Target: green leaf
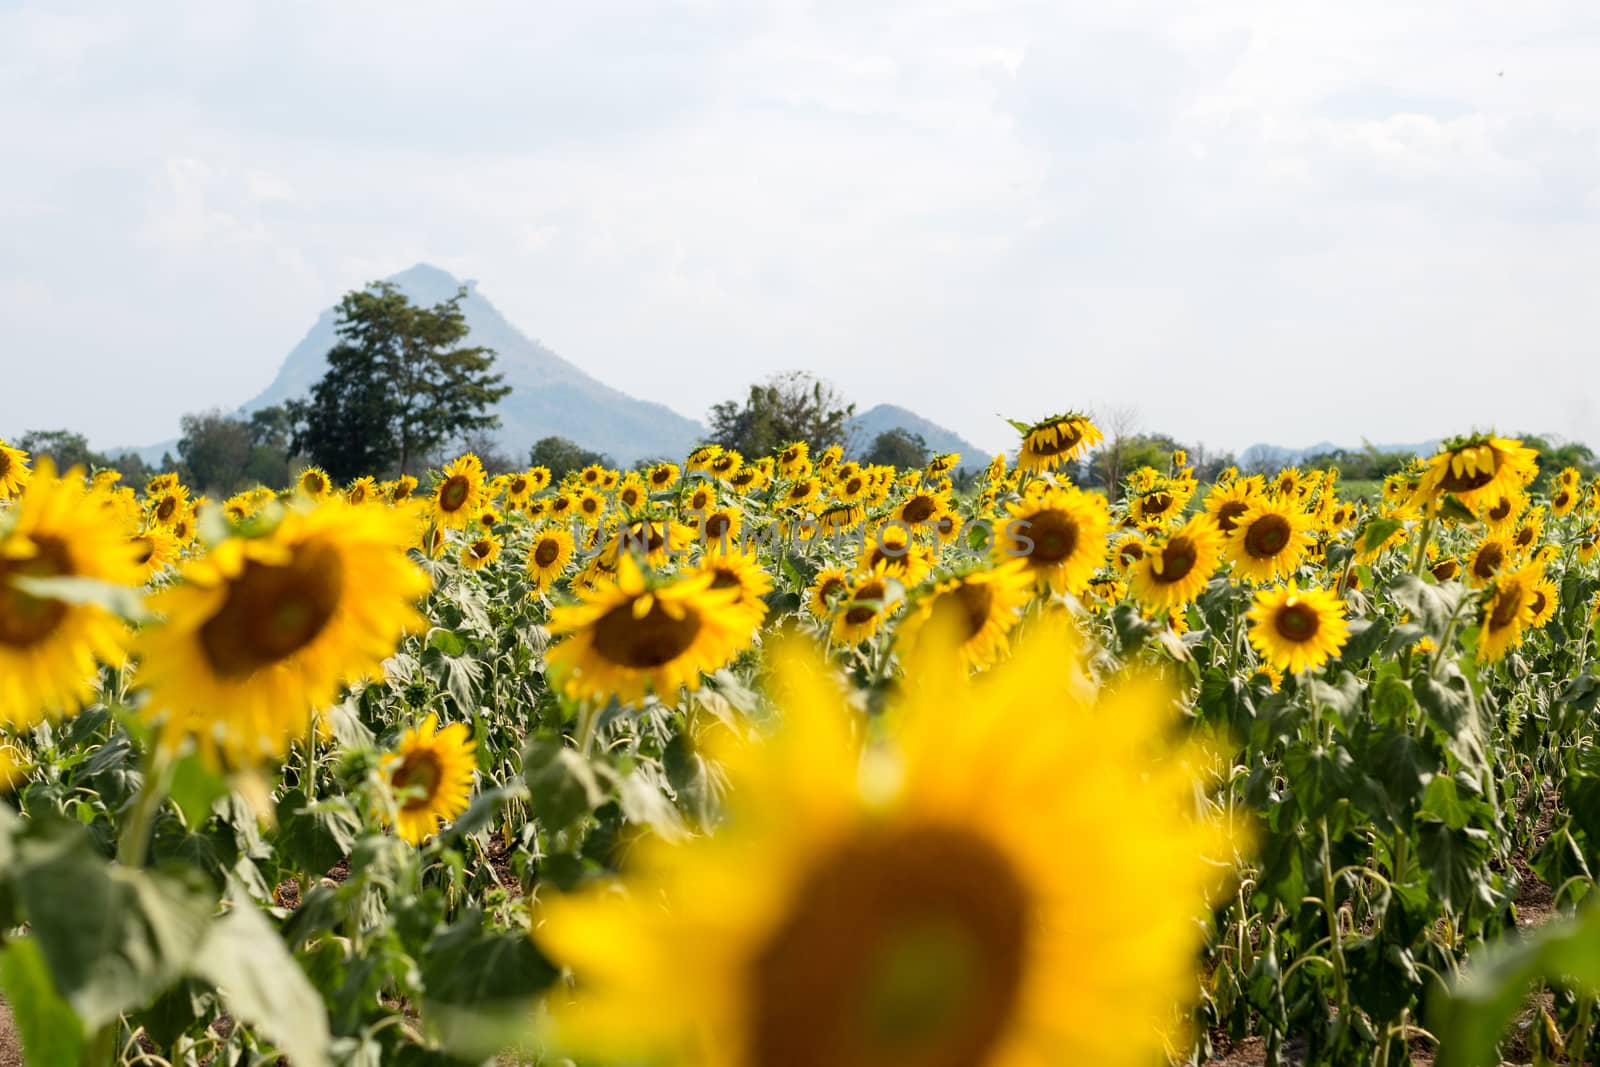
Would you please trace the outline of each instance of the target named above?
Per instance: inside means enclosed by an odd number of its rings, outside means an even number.
[[[298,789],[287,792],[277,805],[278,830],[277,841],[282,858],[302,871],[317,874],[328,871],[349,855],[361,830],[361,822],[348,798],[332,797],[308,805],[304,792]]]
[[[1600,909],[1590,907],[1571,917],[1550,923],[1534,933],[1495,942],[1476,953],[1448,997],[1433,1004],[1429,1020],[1430,1028],[1438,1037],[1436,1067],[1486,1067],[1499,1061],[1494,1048],[1521,1007],[1527,990],[1536,978],[1574,980],[1591,992],[1600,990]]]
[[[1366,524],[1361,536],[1362,548],[1366,553],[1375,551],[1398,530],[1404,527],[1404,521],[1386,518],[1374,518]]]
[[[530,791],[530,805],[536,818],[551,832],[565,829],[606,802],[609,797],[608,791],[602,788],[594,767],[577,752],[556,742],[536,740],[530,743],[524,755],[524,775]]]
[[[329,1024],[323,1002],[264,915],[251,904],[240,904],[212,926],[194,961],[193,972],[218,987],[231,1012],[275,1044],[296,1067],[321,1067],[329,1062]]]
[[[0,960],[0,983],[10,1007],[29,1067],[76,1067],[83,1053],[84,1037],[82,1024],[70,1005],[57,994],[45,960],[34,939],[22,939],[10,942]]]
[[[1395,577],[1389,585],[1388,592],[1436,642],[1441,641],[1460,602],[1463,587],[1456,583],[1434,583],[1418,576],[1407,574]]]
[[[1453,829],[1441,823],[1430,823],[1420,827],[1418,857],[1429,878],[1429,883],[1434,895],[1454,912],[1462,913],[1483,887],[1482,879],[1489,853],[1489,840],[1486,832],[1478,828]]]
[[[444,1047],[468,1059],[484,1059],[515,1043],[526,1032],[537,996],[559,977],[559,972],[537,949],[530,938],[521,932],[501,933],[484,929],[483,915],[475,909],[467,909],[458,921],[434,936],[422,955],[421,966],[425,992],[424,1019]]]
[[[59,991],[90,1031],[114,1020],[121,1014],[148,1004],[179,977],[204,936],[215,902],[200,872],[189,869],[169,874],[110,866],[95,850],[89,836],[77,827],[57,823],[23,843],[17,881],[18,901]]]
[[[214,772],[195,754],[189,754],[176,763],[168,795],[179,808],[189,829],[193,832],[202,828],[211,816],[213,804],[231,792],[228,781]]]

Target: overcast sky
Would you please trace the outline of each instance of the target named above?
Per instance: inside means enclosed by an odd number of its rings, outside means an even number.
[[[1593,0],[1130,3],[834,2],[549,3],[0,2],[0,436],[70,424],[104,447],[172,437],[182,412],[247,400],[340,292],[424,260],[469,278],[519,326],[604,381],[693,415],[768,373],[799,366],[832,378],[858,403],[899,402],[994,449],[1013,442],[1002,416],[1030,419],[1064,408],[1136,407],[1142,426],[1213,445],[1405,442],[1488,425],[1600,439],[1600,8]]]

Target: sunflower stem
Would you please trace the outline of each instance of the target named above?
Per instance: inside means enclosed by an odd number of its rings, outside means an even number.
[[[580,712],[578,747],[580,752],[586,759],[590,756],[597,731],[599,715],[599,707],[592,701],[585,701]]]
[[[117,861],[125,867],[138,868],[145,864],[155,819],[170,786],[173,764],[164,746],[158,743],[151,747],[146,758],[142,784],[131,809],[129,821],[124,827],[118,843]]]
[[[1426,551],[1432,535],[1435,519],[1430,515],[1425,518],[1421,529],[1421,533],[1411,573],[1415,576],[1420,577],[1426,563]]]

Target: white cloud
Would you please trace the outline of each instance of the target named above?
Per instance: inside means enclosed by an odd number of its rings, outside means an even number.
[[[1293,6],[1153,3],[1074,11],[1023,4],[640,3],[602,5],[172,4],[61,17],[29,3],[0,14],[0,119],[18,150],[0,177],[0,360],[51,358],[99,389],[0,397],[0,434],[50,422],[85,426],[103,444],[167,435],[181,412],[249,397],[338,292],[425,259],[475,279],[515,322],[602,378],[693,414],[761,374],[801,365],[833,376],[863,403],[901,402],[996,448],[1010,435],[1000,419],[1088,403],[1136,403],[1148,425],[1217,444],[1419,439],[1480,422],[1600,437],[1591,381],[1600,258],[1600,13],[1577,3]]]

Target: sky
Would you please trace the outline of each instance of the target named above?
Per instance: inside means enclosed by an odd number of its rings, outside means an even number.
[[[0,436],[70,425],[104,448],[174,437],[181,413],[244,402],[271,380],[285,355],[340,293],[423,260],[471,279],[514,323],[599,379],[692,416],[769,374],[800,367],[828,377],[861,406],[897,402],[996,450],[1015,441],[1006,422],[1081,408],[1214,448],[1422,440],[1483,427],[1600,440],[1600,12],[1593,0],[1130,3],[775,0],[557,4],[538,2],[0,2]]]

